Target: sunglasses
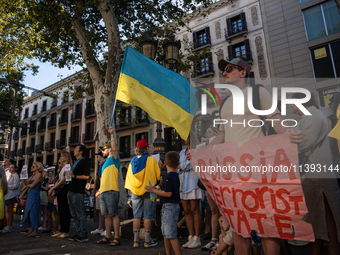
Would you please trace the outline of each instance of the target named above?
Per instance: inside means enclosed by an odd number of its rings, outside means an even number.
[[[224,73],[225,72],[229,73],[234,69],[236,68],[237,69],[240,71],[244,69],[241,68],[236,66],[229,66],[225,68],[223,72]]]

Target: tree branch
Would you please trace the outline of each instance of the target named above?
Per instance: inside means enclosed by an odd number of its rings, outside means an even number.
[[[113,7],[109,4],[110,0],[100,0],[98,8],[103,18],[108,35],[108,63],[106,73],[105,85],[112,85],[115,81],[115,79],[119,70],[121,60],[120,59],[121,52],[120,45],[119,30],[116,17],[114,13]]]
[[[86,39],[86,30],[82,23],[81,22],[81,14],[77,13],[72,17],[71,23],[74,29],[81,47],[81,49],[82,55],[88,70],[90,74],[93,85],[95,87],[99,86],[103,84],[102,76],[101,74],[99,65],[96,59],[95,59],[89,43],[88,39]]]

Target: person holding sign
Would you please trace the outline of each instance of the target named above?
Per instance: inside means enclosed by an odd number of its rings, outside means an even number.
[[[30,227],[30,231],[23,234],[23,236],[32,237],[38,236],[38,230],[40,218],[40,188],[42,180],[43,165],[39,162],[33,163],[31,168],[32,176],[27,180],[23,180],[24,184],[28,187],[27,197],[25,211],[23,222],[24,230]]]
[[[69,237],[70,220],[71,216],[67,199],[67,195],[68,191],[69,181],[67,181],[65,176],[67,171],[68,173],[72,164],[72,159],[71,154],[67,151],[62,151],[59,159],[58,163],[60,163],[59,168],[60,166],[61,170],[58,175],[58,179],[56,183],[49,191],[49,195],[55,195],[57,198],[60,223],[60,229],[59,233],[52,235],[53,237],[64,238]]]
[[[109,244],[112,246],[116,246],[120,245],[119,232],[119,228],[120,222],[118,214],[119,192],[119,187],[118,178],[120,166],[120,159],[118,155],[112,127],[109,127],[108,131],[111,135],[111,142],[104,145],[102,148],[103,157],[107,158],[107,159],[101,169],[100,178],[100,187],[97,192],[95,197],[100,198],[100,208],[101,214],[105,216],[105,222],[106,236],[100,240],[95,243],[98,244]],[[114,229],[114,238],[111,242],[111,234],[112,224]]]
[[[323,241],[326,241],[328,252],[331,255],[340,254],[340,192],[334,171],[320,172],[312,171],[311,167],[318,165],[325,166],[329,169],[332,165],[332,160],[328,136],[328,128],[327,119],[323,113],[318,109],[318,105],[312,93],[310,100],[303,105],[313,114],[309,116],[305,115],[293,104],[294,113],[303,117],[295,128],[303,131],[305,135],[304,140],[298,145],[299,153],[303,156],[301,159],[305,172],[302,176],[301,182],[305,197],[308,210],[308,214],[304,216],[303,220],[312,224],[314,234],[316,241],[310,243],[312,255],[322,254]],[[292,98],[304,98],[304,94],[299,93],[295,93]]]
[[[152,247],[158,245],[151,237],[152,220],[155,220],[156,216],[156,201],[152,201],[149,193],[145,193],[145,186],[149,186],[151,182],[151,186],[155,186],[160,179],[160,171],[158,163],[155,158],[149,155],[148,151],[149,145],[146,140],[139,140],[136,145],[135,152],[136,156],[130,162],[126,177],[125,188],[131,190],[132,194],[133,217],[134,217],[133,223],[134,241],[133,247],[139,247],[140,245],[139,239],[140,223],[142,217],[144,214],[144,221],[145,237],[144,248]]]
[[[225,79],[225,83],[233,85],[242,90],[243,96],[247,99],[248,95],[247,84],[246,80],[250,74],[250,67],[245,61],[239,58],[235,58],[230,60],[220,60],[218,66],[222,72]],[[238,125],[220,125],[220,132],[210,144],[211,145],[220,143],[237,142],[243,142],[248,139],[260,137],[267,135],[263,129],[260,126],[254,127]],[[252,119],[260,119],[258,115],[253,114],[249,109],[246,102],[244,106],[244,115],[233,115],[233,101],[238,99],[232,95],[224,102],[221,108],[220,115],[220,119],[232,119],[234,123],[241,123],[246,122]],[[246,238],[235,232],[233,234],[236,253],[239,255],[248,255],[250,251],[251,247],[250,232],[248,237]],[[269,238],[262,238],[262,244],[265,255],[280,255],[280,239],[268,237]],[[283,119],[279,111],[276,109],[270,114],[262,117],[267,120],[277,119],[281,121],[273,121],[273,127],[276,133],[285,133],[288,129],[279,124]],[[270,109],[272,105],[272,100],[271,96],[266,89],[260,86],[259,89],[259,100],[261,109]],[[303,136],[303,131],[293,130],[291,131],[290,138],[293,143],[301,143]],[[266,121],[266,130],[269,130],[269,121]]]

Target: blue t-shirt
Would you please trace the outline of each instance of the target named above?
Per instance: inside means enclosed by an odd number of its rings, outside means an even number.
[[[180,201],[180,196],[179,191],[180,183],[178,175],[176,172],[169,172],[164,176],[162,184],[162,190],[168,192],[172,192],[172,196],[170,198],[164,197],[161,196],[160,202],[162,203],[160,204],[167,203],[179,203]]]

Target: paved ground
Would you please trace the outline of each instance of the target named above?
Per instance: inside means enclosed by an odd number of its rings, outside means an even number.
[[[84,255],[91,254],[106,254],[110,252],[121,255],[125,254],[132,255],[132,253],[138,254],[156,255],[165,254],[164,244],[162,240],[155,240],[158,242],[158,246],[150,248],[132,248],[133,240],[127,239],[121,239],[122,243],[121,246],[113,247],[106,244],[98,245],[94,243],[101,238],[100,235],[94,235],[88,234],[89,242],[83,243],[74,242],[64,239],[53,238],[48,234],[44,234],[40,233],[40,237],[22,237],[20,233],[21,227],[21,216],[16,215],[13,227],[13,232],[4,234],[0,233],[0,254],[22,255],[27,254],[42,254],[46,255],[55,254],[80,254]],[[183,255],[188,254],[201,254],[208,255],[208,252],[203,252],[198,249],[183,249]],[[88,218],[88,230],[90,231],[96,229],[98,223],[93,222],[93,219]],[[72,222],[70,234],[71,235],[75,233],[74,225]],[[184,243],[187,241],[181,238],[180,242]]]
[[[13,226],[13,232],[4,234],[0,233],[0,254],[23,255],[33,254],[37,255],[42,254],[46,255],[57,254],[65,255],[74,254],[88,255],[89,254],[106,254],[109,252],[119,255],[132,255],[136,254],[155,255],[165,254],[164,244],[161,239],[155,240],[158,242],[158,246],[150,248],[133,248],[132,246],[133,240],[129,239],[121,239],[122,243],[119,247],[113,247],[105,244],[99,245],[94,243],[101,238],[100,235],[94,235],[88,234],[89,242],[84,243],[72,242],[66,239],[53,238],[48,234],[44,234],[40,233],[40,237],[33,237],[29,238],[21,236],[20,231],[22,229],[21,224],[21,216],[15,214],[15,218]],[[292,247],[292,255],[310,255],[309,245],[304,247]],[[190,255],[194,254],[201,255],[208,255],[208,252],[204,252],[199,249],[183,249],[182,251],[183,255]],[[88,231],[95,230],[99,223],[94,222],[93,219],[88,218]],[[70,233],[72,236],[75,232],[75,228],[73,223],[71,223],[71,228]],[[181,238],[179,243],[183,244],[187,241]],[[326,249],[324,249],[323,255],[327,255]]]

